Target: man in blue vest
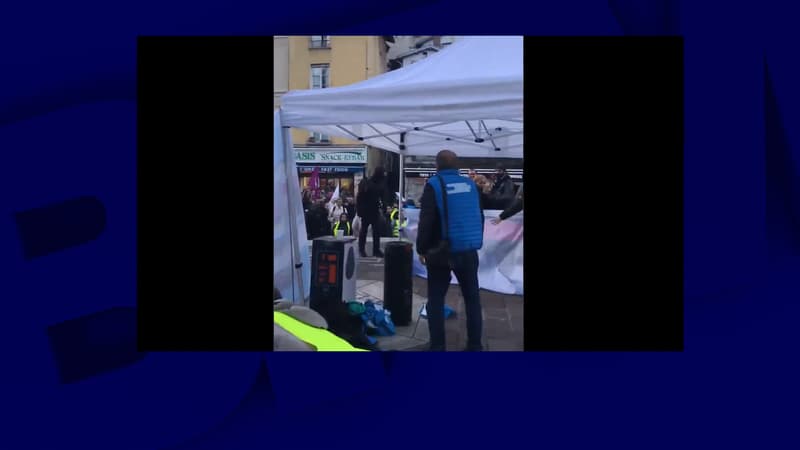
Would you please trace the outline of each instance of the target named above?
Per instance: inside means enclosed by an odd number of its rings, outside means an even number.
[[[428,280],[428,296],[427,309],[431,351],[445,351],[444,301],[451,279],[451,271],[455,273],[465,302],[468,341],[466,351],[481,351],[482,311],[479,295],[477,250],[482,248],[484,217],[478,189],[472,180],[459,174],[457,154],[448,150],[443,150],[436,155],[437,174],[429,179],[423,190],[418,228],[417,249],[421,263],[427,266]],[[449,258],[442,258],[440,249],[445,233],[449,246]],[[447,218],[445,216],[444,195],[446,195]]]

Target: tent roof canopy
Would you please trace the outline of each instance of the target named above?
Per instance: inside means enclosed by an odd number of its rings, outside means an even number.
[[[281,110],[283,125],[304,128],[329,135],[350,138],[378,148],[409,155],[433,155],[446,147],[464,156],[522,158],[523,108],[523,37],[464,37],[446,48],[412,65],[357,83],[341,87],[290,92],[283,96]]]

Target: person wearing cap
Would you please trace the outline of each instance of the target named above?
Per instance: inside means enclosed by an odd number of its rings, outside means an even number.
[[[497,209],[505,209],[510,206],[514,199],[516,194],[514,182],[512,181],[503,164],[496,165],[495,182],[489,195],[493,207]]]

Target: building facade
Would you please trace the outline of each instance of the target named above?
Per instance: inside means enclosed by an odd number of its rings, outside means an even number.
[[[274,36],[273,68],[274,94],[274,108],[277,109],[280,105],[280,97],[289,91],[289,36]]]
[[[291,90],[320,89],[347,85],[368,79],[386,71],[386,39],[379,36],[274,36],[275,60],[275,82],[274,91],[276,108],[280,106],[280,96]],[[341,192],[355,193],[355,187],[369,170],[370,155],[375,151],[358,142],[344,138],[328,136],[299,129],[292,129],[292,139],[301,185],[305,188],[314,169],[318,168],[321,186],[338,186]]]
[[[387,65],[389,70],[393,70],[411,65],[418,61],[423,59],[432,54],[437,52],[451,44],[455,40],[455,36],[393,36],[392,42],[389,43],[389,50],[387,53]]]

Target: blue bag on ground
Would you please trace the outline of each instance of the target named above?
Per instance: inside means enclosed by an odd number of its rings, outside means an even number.
[[[366,326],[368,334],[374,334],[380,336],[391,336],[395,334],[395,327],[390,316],[392,314],[381,306],[376,304],[370,300],[369,300],[364,303],[365,312],[361,316]]]

